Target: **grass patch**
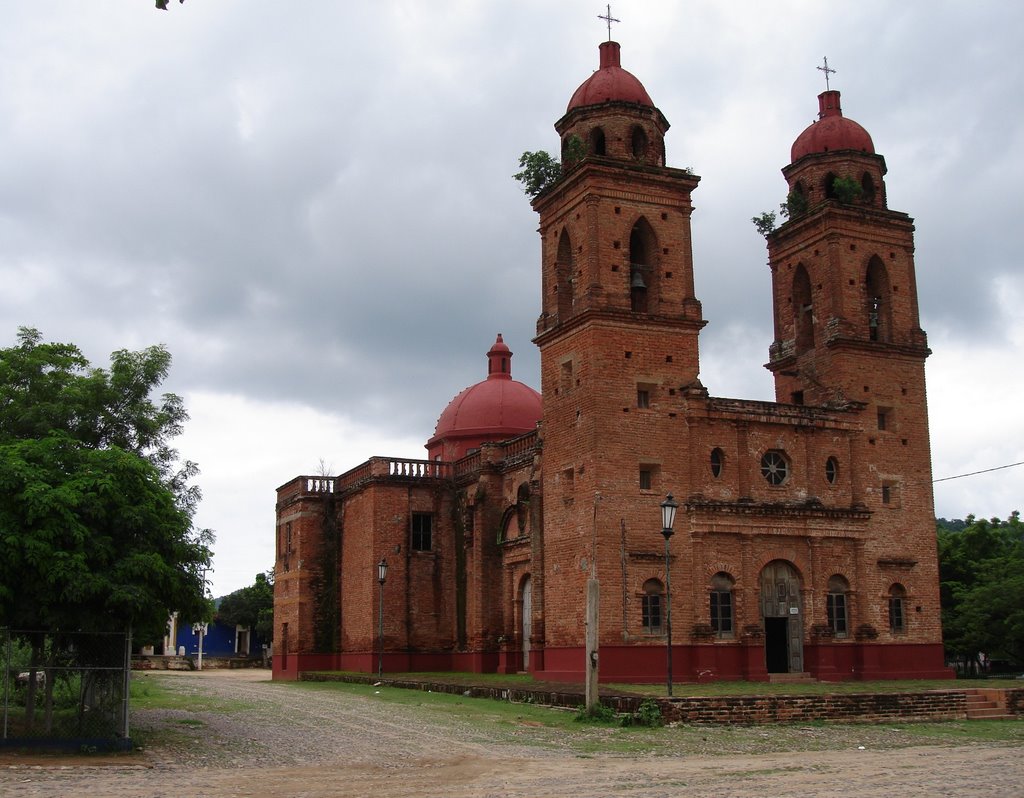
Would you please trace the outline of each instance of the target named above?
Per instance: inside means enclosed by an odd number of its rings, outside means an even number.
[[[221,713],[234,712],[256,708],[248,702],[223,700],[200,693],[195,685],[187,682],[187,677],[171,677],[182,681],[172,683],[179,689],[168,686],[171,682],[167,679],[147,673],[132,673],[130,687],[130,703],[132,710],[170,709],[197,712],[205,711]]]
[[[940,743],[951,744],[976,743],[1005,743],[1024,744],[1024,723],[1010,720],[959,720],[930,723],[912,723],[899,727],[908,735]]]
[[[1009,679],[967,679],[825,682],[773,683],[757,681],[725,681],[701,683],[674,683],[675,697],[826,694],[915,692],[931,690],[960,690],[984,687],[993,688],[1024,688],[1024,680]],[[450,685],[519,688],[553,692],[582,691],[582,685],[539,681],[528,674],[492,674],[449,672],[384,673],[383,681],[431,683]],[[600,685],[601,693],[653,697],[664,697],[668,694],[664,684],[610,683]],[[343,671],[321,671],[320,673],[372,678],[372,674]]]
[[[463,685],[505,687],[535,687],[538,683],[530,674],[469,673],[445,671],[446,672],[407,672],[384,674],[383,681],[418,682]],[[376,681],[375,675],[364,672],[340,671],[316,671],[312,673],[349,676]]]
[[[577,722],[577,711],[532,704],[474,698],[454,694],[340,682],[290,682],[293,689],[317,692],[340,692],[414,710],[424,721],[443,725],[450,724],[471,735],[475,741],[492,743],[498,741],[547,748],[567,749],[579,753],[642,753],[657,752],[657,731],[643,726],[623,728],[614,712],[609,722]]]
[[[1024,724],[1011,721],[976,721],[868,724],[835,724],[818,721],[805,723],[750,726],[712,726],[678,725],[661,729],[635,725],[622,728],[618,719],[607,722],[577,722],[577,711],[440,693],[340,682],[290,682],[291,689],[318,692],[337,692],[413,709],[424,722],[454,725],[480,743],[509,743],[570,751],[584,757],[606,754],[672,756],[698,755],[713,756],[743,753],[842,750],[863,745],[872,749],[895,749],[919,745],[1024,744]]]

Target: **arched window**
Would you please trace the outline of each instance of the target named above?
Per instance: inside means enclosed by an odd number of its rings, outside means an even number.
[[[900,584],[895,584],[890,587],[888,600],[889,608],[889,622],[890,632],[894,634],[902,634],[906,632],[906,600],[907,594],[905,588]]]
[[[867,304],[867,327],[869,340],[885,342],[892,341],[892,295],[887,271],[881,259],[876,255],[870,259],[866,273],[865,284]]]
[[[595,127],[590,132],[588,139],[588,153],[592,155],[602,156],[606,155],[605,135],[603,129],[599,127]]]
[[[557,294],[557,312],[561,321],[571,313],[574,300],[574,293],[573,258],[571,240],[567,230],[563,229],[560,236],[556,258],[556,281],[555,290]]]
[[[634,312],[646,313],[652,311],[652,299],[656,296],[657,272],[654,254],[657,250],[657,243],[653,230],[645,218],[641,218],[636,222],[630,234],[629,245],[629,256],[630,260],[629,281],[630,308]]]
[[[824,195],[826,199],[836,199],[835,185],[836,175],[832,172],[828,172],[824,179]]]
[[[826,601],[826,612],[828,625],[836,638],[845,638],[848,634],[848,617],[847,596],[849,592],[849,583],[845,578],[839,575],[834,575],[829,580]]]
[[[861,197],[864,202],[868,204],[873,204],[875,197],[875,186],[873,178],[869,172],[865,172],[862,177],[861,182],[862,193]]]
[[[728,573],[718,572],[712,578],[710,584],[710,599],[709,606],[711,627],[718,637],[732,637],[734,628],[733,593],[734,581]]]
[[[798,354],[814,347],[813,307],[812,292],[809,275],[803,264],[799,264],[794,275],[792,299],[793,305],[795,345]]]
[[[632,131],[631,142],[632,154],[635,159],[645,159],[647,155],[648,143],[648,138],[646,133],[642,127],[638,126],[634,126]]]
[[[663,622],[663,601],[664,591],[662,583],[656,579],[648,579],[643,586],[643,593],[641,597],[642,627],[644,632],[650,634],[661,634]]]

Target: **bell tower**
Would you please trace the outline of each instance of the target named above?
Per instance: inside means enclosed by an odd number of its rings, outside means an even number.
[[[572,95],[565,115],[554,124],[561,141],[563,176],[532,202],[540,217],[542,288],[542,307],[535,340],[541,353],[543,415],[546,570],[557,569],[546,581],[546,592],[565,590],[565,606],[577,606],[588,570],[619,565],[597,553],[602,532],[619,540],[620,524],[600,532],[590,505],[602,504],[601,516],[621,518],[638,499],[649,500],[654,514],[666,491],[658,476],[661,466],[680,455],[669,451],[668,435],[658,433],[679,401],[680,386],[699,386],[698,333],[705,323],[694,289],[691,238],[691,194],[700,179],[686,170],[666,166],[664,136],[670,125],[638,79],[620,66],[620,44],[609,40],[601,44],[599,68]],[[574,617],[547,618],[548,647],[573,640],[580,627]],[[623,621],[602,620],[602,637]],[[614,584],[619,570],[601,575],[602,585]],[[558,596],[548,595],[548,606],[563,606]]]
[[[819,95],[819,119],[802,132],[791,148],[791,163],[782,170],[788,185],[789,220],[768,236],[769,263],[772,275],[775,334],[767,367],[774,374],[777,402],[815,406],[859,408],[863,431],[852,453],[854,503],[878,510],[904,510],[899,525],[891,514],[877,517],[884,529],[891,522],[894,535],[908,535],[897,527],[920,527],[921,538],[934,537],[930,455],[924,365],[929,352],[925,333],[920,327],[914,255],[914,225],[909,215],[887,208],[885,185],[886,165],[865,129],[842,113],[839,91],[829,90]]]

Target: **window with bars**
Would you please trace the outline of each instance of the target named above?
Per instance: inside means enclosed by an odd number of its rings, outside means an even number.
[[[902,585],[896,584],[890,588],[889,595],[889,621],[890,631],[894,634],[902,634],[906,632],[906,617],[905,613],[906,599],[906,590]]]
[[[413,513],[411,519],[411,540],[410,544],[413,551],[432,551],[432,522],[433,518],[432,514],[426,513]]]
[[[733,590],[734,582],[730,575],[721,572],[712,577],[710,589],[710,624],[712,629],[718,637],[732,637],[734,626]]]
[[[848,619],[847,596],[850,586],[844,577],[836,575],[829,580],[826,606],[827,624],[836,638],[845,638],[848,633]]]
[[[649,579],[644,584],[641,598],[642,626],[644,632],[650,634],[661,634],[663,622],[663,585],[658,579]]]

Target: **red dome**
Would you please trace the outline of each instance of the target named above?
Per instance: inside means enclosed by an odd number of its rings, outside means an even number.
[[[618,42],[607,41],[600,44],[600,68],[589,77],[575,92],[569,102],[567,112],[576,108],[614,101],[636,103],[653,107],[653,102],[643,86],[637,78],[620,66],[620,46]]]
[[[426,444],[430,459],[455,460],[465,455],[469,449],[478,448],[481,443],[499,441],[534,430],[542,416],[541,394],[528,386],[511,378],[511,352],[499,334],[488,354],[488,375],[485,380],[465,389],[452,400],[442,413],[437,423],[434,435]]]
[[[875,152],[871,137],[865,129],[853,120],[843,117],[840,104],[840,91],[830,90],[819,95],[819,120],[813,123],[801,133],[792,146],[790,162],[794,163],[806,155],[841,150],[856,150],[871,154]]]

